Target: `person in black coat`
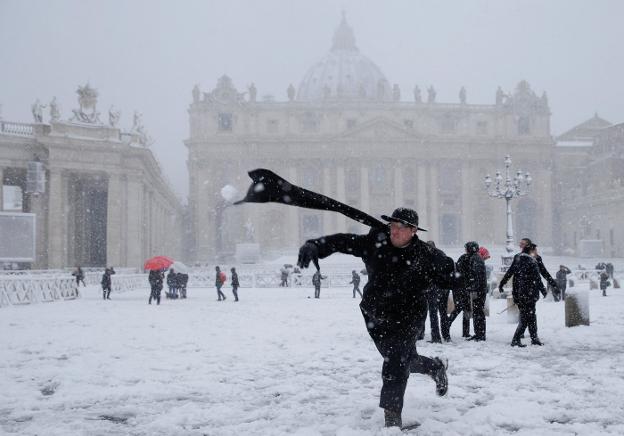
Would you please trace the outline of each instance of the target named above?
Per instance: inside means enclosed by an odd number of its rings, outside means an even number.
[[[610,262],[606,264],[606,271],[610,278],[613,279],[614,277],[614,265]]]
[[[84,282],[85,275],[82,269],[78,264],[75,269],[73,273],[72,271],[72,276],[74,276],[76,281],[76,287],[78,287],[80,283],[81,281],[83,285],[85,287],[86,287],[85,280]]]
[[[464,261],[460,263],[461,269],[457,271],[462,280],[464,291],[467,293],[472,304],[473,326],[475,334],[466,340],[482,341],[486,341],[486,328],[485,305],[487,294],[487,277],[485,265],[483,258],[479,254],[479,243],[472,241],[465,244],[466,252]]]
[[[360,280],[361,280],[359,274],[354,270],[352,270],[352,281],[348,283],[353,284],[353,298],[356,298],[356,291],[362,298],[362,294],[359,288]]]
[[[111,288],[112,286],[111,275],[116,273],[115,272],[113,267],[107,268],[106,268],[102,277],[101,283],[103,291],[103,299],[110,299]]]
[[[166,296],[173,299],[178,298],[177,292],[178,284],[177,275],[173,269],[170,269],[166,279],[166,282],[169,289],[169,291]]]
[[[438,395],[445,395],[448,387],[445,362],[438,358],[431,358],[419,355],[416,350],[416,338],[419,320],[426,316],[427,309],[425,291],[434,284],[448,289],[453,279],[453,270],[448,268],[448,259],[443,252],[428,245],[417,237],[418,216],[415,211],[405,208],[397,208],[390,217],[383,215],[382,219],[389,221],[389,225],[373,226],[367,235],[337,234],[307,241],[300,249],[298,263],[302,268],[307,268],[312,260],[318,269],[318,260],[337,252],[348,254],[362,258],[366,266],[368,278],[360,305],[366,327],[384,361],[382,367],[382,387],[380,397],[380,405],[384,410],[386,426],[400,426],[404,395],[410,373],[426,374],[434,378]]]
[[[177,276],[178,284],[180,292],[180,298],[182,299],[186,299],[187,297],[187,286],[189,278],[188,274],[184,273],[178,273]]]
[[[238,294],[237,292],[240,285],[238,275],[235,268],[233,266],[231,269],[231,276],[232,290],[235,300],[233,301],[237,302],[239,301]]]
[[[609,279],[609,275],[605,268],[600,274],[600,288],[602,291],[602,295],[607,297],[606,290],[610,284]]]
[[[567,274],[571,274],[571,270],[564,265],[560,265],[560,267],[556,274],[556,281],[559,292],[553,292],[553,296],[555,297],[555,301],[559,301],[559,296],[561,300],[565,300],[565,293],[567,286]]]
[[[537,258],[536,244],[524,245],[523,251],[514,257],[514,261],[502,279],[499,285],[499,290],[502,294],[504,286],[511,277],[513,277],[512,290],[512,294],[514,302],[518,307],[520,314],[518,326],[512,339],[511,346],[526,347],[521,342],[521,338],[527,326],[531,337],[531,343],[534,345],[543,345],[538,336],[537,332],[536,303],[539,299],[540,291],[546,298],[546,290],[541,279]]]
[[[450,342],[450,338],[448,320],[447,310],[449,291],[448,289],[444,289],[433,283],[426,293],[427,297],[428,312],[430,321],[431,337],[431,343],[441,343],[443,338],[446,342]],[[452,259],[448,258],[449,263],[448,268],[454,269],[454,263]],[[434,241],[427,241],[427,244],[436,249]],[[424,322],[422,328],[424,333]]]
[[[448,329],[461,312],[462,314],[462,337],[466,338],[470,338],[470,319],[472,312],[472,308],[470,294],[466,287],[465,278],[462,274],[465,270],[469,269],[469,260],[468,245],[472,243],[466,243],[465,248],[466,252],[460,256],[456,263],[455,268],[458,277],[457,278],[456,285],[453,289],[453,299],[455,307],[453,311],[448,317]],[[478,243],[477,245],[477,253],[478,251]]]
[[[150,270],[148,278],[151,290],[150,296],[147,304],[151,304],[152,300],[156,300],[158,306],[160,304],[161,292],[163,287],[163,283],[164,273],[159,270]]]

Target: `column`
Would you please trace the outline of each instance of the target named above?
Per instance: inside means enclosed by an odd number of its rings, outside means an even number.
[[[459,240],[462,241],[477,240],[478,237],[473,230],[473,223],[476,218],[474,211],[475,200],[473,202],[471,197],[475,186],[471,169],[468,164],[463,164],[461,170],[461,210],[460,214],[461,224],[461,228],[459,234]]]
[[[345,188],[345,175],[344,166],[341,164],[339,164],[336,169],[336,199],[339,201],[344,203],[346,201]],[[337,214],[336,227],[336,232],[346,232],[346,217],[341,214]]]
[[[48,268],[61,268],[65,266],[65,237],[64,233],[65,225],[65,199],[67,194],[64,189],[64,177],[60,169],[54,169],[50,171],[49,197],[48,218],[48,245],[47,250],[48,264]]]
[[[291,249],[292,248],[300,243],[301,235],[299,224],[299,214],[300,208],[296,207],[290,206],[286,208],[288,233],[293,241],[297,241],[293,244],[293,242],[289,243]],[[297,170],[295,166],[291,166],[288,171],[288,180],[298,186],[297,179]]]
[[[322,163],[323,167],[322,174],[322,193],[327,196],[332,197],[331,186],[330,161],[326,161]],[[323,221],[323,234],[329,234],[333,233],[333,221],[335,213],[330,214],[330,213],[325,212],[321,214]]]
[[[394,173],[394,207],[402,207],[404,204],[403,179],[402,171],[402,167],[400,166],[400,162],[397,161],[395,164]]]
[[[127,207],[125,212],[127,227],[126,232],[127,236],[126,240],[127,248],[126,250],[127,254],[126,266],[131,267],[135,267],[141,269],[143,260],[142,257],[142,248],[143,244],[141,231],[142,225],[143,190],[140,180],[132,175],[128,175],[127,182]]]
[[[553,246],[553,219],[552,196],[552,174],[548,171],[540,171],[539,176],[540,180],[538,180],[542,186],[541,190],[543,196],[540,200],[538,196],[537,202],[543,209],[542,220],[539,219],[540,215],[538,212],[538,218],[536,221],[537,227],[537,231],[539,235],[539,239],[544,246]],[[535,186],[530,188],[529,198],[535,191]],[[608,233],[600,234],[603,239],[608,238]],[[516,200],[516,208],[518,202]]]
[[[46,269],[48,261],[47,256],[47,236],[48,228],[47,211],[45,206],[48,196],[45,194],[34,195],[30,194],[30,212],[35,214],[36,238],[36,255],[33,267],[35,269]]]
[[[110,174],[108,182],[107,199],[107,244],[106,253],[107,251],[106,262],[106,266],[117,266],[121,265],[121,214],[122,210],[121,185],[120,175],[116,174]]]
[[[4,168],[2,167],[0,167],[0,212],[3,211],[4,199],[3,194],[4,178],[3,171],[4,173]]]
[[[427,189],[426,168],[424,163],[419,163],[417,171],[417,198],[416,200],[417,210],[416,210],[419,215],[419,222],[422,223],[424,228],[430,225],[430,220],[428,212],[428,196]]]
[[[365,166],[361,166],[361,184],[360,188],[361,194],[361,210],[369,213],[370,209],[370,196],[369,187],[370,189],[368,168]],[[368,228],[360,224],[361,231],[367,231]]]
[[[365,211],[369,211],[370,209],[369,176],[368,168],[365,166],[361,166],[361,184],[360,188],[361,192],[361,210]]]
[[[430,166],[430,184],[429,188],[430,196],[430,218],[428,231],[429,231],[428,237],[432,238],[437,244],[440,240],[439,227],[439,211],[440,205],[438,191],[438,169],[436,164]]]

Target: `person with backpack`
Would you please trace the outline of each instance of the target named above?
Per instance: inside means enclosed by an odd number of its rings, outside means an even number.
[[[226,300],[226,296],[224,294],[221,290],[222,287],[226,280],[226,276],[224,272],[221,271],[219,266],[215,266],[216,275],[215,280],[215,284],[217,291],[218,297],[218,301],[224,301]]]

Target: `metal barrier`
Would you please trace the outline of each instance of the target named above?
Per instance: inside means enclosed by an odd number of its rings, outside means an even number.
[[[39,276],[8,276],[0,278],[0,306],[31,304],[41,302],[49,302],[63,300],[72,300],[80,297],[80,293],[74,281],[71,277],[45,276],[37,275]]]
[[[75,278],[70,276],[55,274],[49,275],[37,274],[32,276],[20,275],[12,275],[0,276],[0,307],[12,305],[18,305],[69,300],[73,300],[81,297],[80,287],[76,286]],[[149,287],[146,274],[116,274],[111,277],[112,291],[116,293],[131,291],[135,289]],[[95,273],[87,273],[85,279],[87,283],[100,286],[101,274]]]
[[[275,288],[280,287],[281,281],[281,276],[280,272],[258,271],[247,273],[238,273],[241,288]],[[351,287],[352,273],[322,273],[324,278],[321,282],[321,288],[334,287]],[[191,273],[189,276],[188,288],[206,287],[214,287],[216,278],[214,273]],[[289,287],[300,288],[312,288],[312,274],[306,272],[306,274],[290,274],[288,281]],[[361,275],[360,289],[367,283],[367,276]],[[229,274],[224,287],[231,287],[230,277]]]

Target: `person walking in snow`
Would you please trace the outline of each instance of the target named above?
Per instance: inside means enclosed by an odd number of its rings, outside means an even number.
[[[178,273],[177,278],[178,276],[178,284],[180,292],[180,298],[182,299],[186,299],[187,297],[187,286],[189,278],[188,274],[184,273]]]
[[[78,287],[81,281],[84,287],[86,287],[85,280],[84,282],[85,275],[80,265],[77,265],[73,273],[72,271],[72,276],[74,276],[76,281],[76,287]]]
[[[504,293],[503,288],[509,279],[513,277],[512,288],[512,294],[514,302],[518,307],[520,314],[519,323],[512,339],[511,346],[525,347],[521,340],[525,330],[528,326],[532,345],[543,345],[538,336],[536,312],[536,303],[539,299],[540,291],[545,299],[547,294],[541,278],[538,263],[536,259],[537,255],[537,246],[532,243],[524,245],[522,252],[516,255],[512,264],[501,280],[499,287],[499,292]]]
[[[103,292],[103,300],[110,300],[110,296],[112,285],[111,275],[115,274],[113,267],[106,267],[101,280],[101,284]]]
[[[326,277],[321,275],[320,271],[317,270],[314,274],[312,278],[312,283],[314,287],[315,291],[315,297],[313,298],[320,298],[321,282],[321,280],[325,279]]]
[[[158,306],[160,303],[161,293],[163,286],[164,273],[160,270],[150,270],[148,277],[149,282],[151,291],[149,299],[147,304],[151,304],[152,300],[156,301]]]
[[[440,287],[434,283],[426,292],[427,297],[428,313],[430,322],[431,338],[430,343],[441,343],[443,338],[446,342],[450,342],[449,328],[448,323],[447,309],[449,290]],[[434,248],[436,248],[434,241],[427,241],[427,244]],[[422,328],[424,334],[424,322]]]
[[[560,301],[558,299],[565,300],[565,293],[567,286],[567,274],[571,274],[571,270],[567,267],[561,264],[560,267],[556,274],[556,281],[559,292],[553,292],[553,296],[555,297],[555,301]]]
[[[352,279],[350,283],[349,281],[349,284],[353,284],[353,298],[356,298],[356,291],[360,296],[362,299],[362,294],[359,287],[360,281],[361,280],[359,275],[354,269],[352,272]]]
[[[233,266],[231,269],[231,276],[232,290],[235,300],[233,301],[237,302],[239,301],[238,294],[238,289],[240,285],[238,275],[235,268]]]
[[[466,253],[457,262],[458,267],[457,272],[460,276],[465,294],[465,298],[468,298],[472,308],[472,312],[474,335],[467,338],[467,340],[482,341],[486,341],[486,332],[485,303],[487,295],[487,284],[485,264],[482,258],[479,254],[479,243],[472,241],[465,244]]]
[[[221,290],[222,287],[226,280],[226,276],[224,272],[221,271],[219,266],[216,266],[215,269],[216,273],[215,276],[215,284],[217,291],[218,297],[218,301],[224,301],[226,300],[226,296],[224,294]]]
[[[429,375],[435,382],[438,395],[445,395],[448,387],[445,363],[439,358],[430,358],[418,354],[416,350],[416,338],[420,319],[426,316],[427,309],[425,291],[434,283],[443,288],[451,288],[449,284],[453,279],[452,268],[448,269],[448,261],[453,262],[443,252],[428,245],[418,238],[418,215],[413,209],[398,208],[389,216],[381,216],[389,225],[373,225],[367,235],[345,234],[336,234],[306,241],[299,251],[298,265],[305,269],[312,262],[318,267],[318,260],[337,252],[353,255],[363,259],[368,273],[368,279],[360,305],[367,330],[383,359],[382,372],[382,386],[379,406],[384,409],[385,425],[402,427],[403,400],[410,372]]]
[[[609,285],[610,285],[609,276],[609,275],[605,268],[600,274],[600,289],[602,290],[602,294],[603,296],[607,296],[606,291]]]
[[[288,282],[289,272],[285,264],[284,266],[280,271],[281,278],[280,287],[288,287]]]
[[[174,270],[175,269],[170,269],[166,279],[166,282],[169,289],[169,292],[166,294],[167,298],[173,299],[178,298],[178,293],[177,288],[178,286],[177,281],[177,275]]]
[[[462,314],[462,337],[466,338],[470,338],[470,320],[472,313],[470,294],[466,287],[465,276],[461,274],[469,268],[468,261],[469,263],[468,242],[465,246],[466,252],[459,257],[456,263],[455,268],[459,279],[456,282],[456,287],[452,289],[453,295],[453,299],[455,308],[448,317],[448,325],[449,329],[454,321],[461,312]]]

